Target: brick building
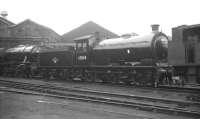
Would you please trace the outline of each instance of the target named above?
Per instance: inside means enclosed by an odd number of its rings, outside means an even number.
[[[39,24],[28,19],[20,23],[16,24],[13,23],[6,19],[2,17],[0,17],[0,47],[3,48],[7,48],[22,44],[40,44],[52,42],[58,42],[56,41],[60,40],[60,35],[51,29],[45,26]]]
[[[9,37],[10,35],[10,33],[9,28],[14,25],[15,25],[15,24],[8,20],[2,17],[0,17],[0,37]]]

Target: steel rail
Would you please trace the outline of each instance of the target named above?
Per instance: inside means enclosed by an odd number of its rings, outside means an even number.
[[[83,89],[81,90],[69,88],[52,85],[36,84],[30,84],[33,85],[40,87],[52,89],[65,91],[72,92],[76,92],[81,93],[85,95],[86,94],[94,94],[98,95],[111,96],[125,98],[130,99],[143,100],[155,102],[170,103],[175,103],[185,105],[191,105],[200,106],[200,102],[183,101],[177,100],[172,100],[160,98],[156,98],[144,96],[132,95],[124,94],[114,93],[98,91],[90,90],[83,90]],[[14,80],[15,84],[17,83],[22,84],[23,84],[27,85],[31,83],[27,83],[15,82]],[[14,81],[10,81],[0,80],[1,81],[7,82],[11,82],[11,83]]]
[[[83,101],[90,102],[102,103],[109,104],[118,105],[128,107],[133,107],[137,109],[148,111],[160,112],[165,113],[175,114],[179,114],[187,116],[191,116],[200,117],[200,112],[186,110],[179,108],[172,108],[165,106],[152,105],[150,104],[138,103],[127,101],[115,100],[111,98],[107,98],[90,96],[86,95],[88,96],[73,94],[68,94],[63,91],[61,91],[57,88],[49,88],[49,86],[37,85],[35,84],[23,83],[8,81],[1,81],[1,84],[10,87],[14,87],[16,88],[28,90],[35,91],[43,93],[52,94],[58,96],[64,97],[67,99]],[[74,90],[69,90],[72,91]]]

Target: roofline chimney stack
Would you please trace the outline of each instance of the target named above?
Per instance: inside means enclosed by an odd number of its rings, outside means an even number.
[[[159,26],[161,25],[157,24],[153,24],[151,25],[152,31],[153,32],[159,32]]]
[[[94,31],[94,35],[97,41],[100,41],[101,37],[100,39],[100,32],[96,31],[95,33]]]
[[[1,16],[6,19],[8,15],[7,11],[1,11]]]

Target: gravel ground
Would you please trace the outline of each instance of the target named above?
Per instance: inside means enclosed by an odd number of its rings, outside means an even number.
[[[30,83],[28,82],[39,84],[45,84],[59,86],[70,88],[79,89],[92,90],[96,91],[105,92],[117,93],[130,95],[145,96],[149,97],[158,98],[171,99],[181,101],[187,101],[188,99],[187,97],[191,96],[191,95],[187,93],[183,93],[177,92],[179,93],[173,92],[166,92],[157,90],[153,90],[155,91],[145,89],[128,87],[121,87],[117,86],[103,85],[92,83],[90,84],[86,83],[74,82],[54,81],[47,81],[31,79],[9,78],[4,78],[0,77],[0,79],[12,80],[16,81],[20,81]]]
[[[131,108],[127,108],[115,106],[111,106],[102,104],[88,103],[69,100],[66,100],[40,96],[25,95],[12,93],[4,92],[0,92],[0,119],[189,119],[189,118],[178,116],[167,115],[154,113],[155,112],[147,112],[143,111],[135,110]]]

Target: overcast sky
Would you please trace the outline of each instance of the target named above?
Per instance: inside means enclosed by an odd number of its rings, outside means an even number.
[[[61,35],[75,28],[88,21],[92,21],[106,28],[111,31],[120,35],[121,34],[134,32],[140,34],[150,32],[150,24],[160,24],[163,32],[167,33],[167,35],[171,35],[171,28],[179,25],[188,24],[200,24],[200,0],[0,0],[0,11],[8,11],[8,19],[15,23],[18,23],[26,19],[30,19],[40,24],[47,26],[51,28]]]

